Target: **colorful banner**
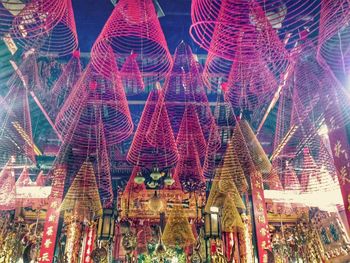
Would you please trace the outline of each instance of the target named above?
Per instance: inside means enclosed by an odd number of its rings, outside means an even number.
[[[66,174],[66,167],[63,165],[57,167],[54,171],[54,179],[52,184],[51,195],[48,202],[48,208],[45,222],[43,235],[39,257],[37,262],[53,262],[54,255],[55,251],[56,240],[59,221],[60,211],[60,206],[62,201],[63,195],[64,185]]]
[[[350,153],[350,147],[345,128],[340,127],[330,132],[329,135],[330,144],[332,151],[334,162],[337,172],[340,188],[342,195],[344,203],[348,224],[350,223],[350,207],[349,203],[350,199],[350,161],[349,157]]]
[[[261,174],[256,171],[252,174],[251,179],[252,199],[254,212],[255,226],[256,235],[258,250],[259,262],[263,263],[268,262],[267,250],[270,249],[271,242],[270,240],[270,236],[268,228],[267,213],[266,205],[264,196],[264,192]]]
[[[60,213],[59,209],[61,202],[62,198],[51,198],[49,201],[49,207],[47,213],[46,218],[43,235],[40,252],[40,256],[38,260],[38,262],[53,262],[53,255],[54,257],[56,239]]]
[[[91,255],[92,250],[94,249],[94,245],[96,233],[96,228],[94,223],[91,223],[86,229],[86,236],[85,247],[83,255],[83,263],[88,263],[92,262]]]

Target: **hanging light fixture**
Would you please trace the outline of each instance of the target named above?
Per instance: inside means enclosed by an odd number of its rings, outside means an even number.
[[[150,175],[150,176],[154,181],[158,181],[164,174],[165,173],[161,173],[159,170],[159,168],[155,167],[153,171]]]
[[[170,172],[170,170],[167,175],[164,179],[164,184],[168,186],[169,186],[173,185],[175,181],[172,176]]]
[[[209,212],[204,212],[204,226],[205,238],[216,238],[221,236],[220,216],[220,211],[218,207],[211,206]]]
[[[142,174],[141,172],[138,172],[135,178],[134,177],[134,182],[139,185],[143,184],[145,180],[145,179]]]
[[[112,239],[114,235],[115,225],[115,217],[114,210],[110,208],[105,208],[107,209],[103,209],[103,214],[98,221],[98,226],[97,231],[99,241],[100,240],[110,240]]]
[[[158,195],[156,190],[155,193],[153,197],[149,200],[148,204],[151,210],[155,212],[159,212],[163,209],[164,205],[163,201]]]

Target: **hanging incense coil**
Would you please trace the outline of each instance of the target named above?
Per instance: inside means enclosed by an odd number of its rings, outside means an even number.
[[[145,85],[143,79],[142,74],[136,60],[138,55],[136,54],[132,54],[128,57],[127,57],[120,71],[120,75],[126,92],[126,94],[136,94],[141,92],[144,91]]]
[[[34,48],[38,53],[42,54],[53,53],[62,56],[72,53],[78,47],[78,40],[71,0],[67,0],[41,1],[35,0],[26,4],[19,14],[14,17],[11,34],[16,39],[18,44],[28,50]]]
[[[131,163],[137,166],[142,166],[150,168],[156,167],[161,168],[171,167],[175,165],[178,159],[178,153],[170,123],[164,103],[163,95],[161,90],[152,90],[149,95],[139,123],[137,129],[127,156],[127,160]]]
[[[182,207],[177,206],[172,209],[169,215],[169,217],[165,226],[164,231],[162,236],[162,240],[166,246],[173,247],[177,246],[184,247],[194,244],[196,241],[193,234],[192,229],[190,225],[187,217]]]
[[[16,208],[16,199],[15,201],[16,196],[15,179],[14,172],[12,166],[11,161],[8,161],[8,162],[2,170],[1,169],[0,176],[0,210],[12,210]]]
[[[48,103],[47,107],[49,110],[51,117],[55,118],[57,114],[63,105],[65,101],[68,97],[74,86],[77,82],[81,76],[82,72],[82,67],[80,59],[80,55],[77,50],[70,59],[67,64],[64,65],[62,72],[50,91],[50,103]]]
[[[273,64],[277,72],[282,72],[288,63],[288,53],[261,6],[258,1],[220,1],[197,0],[192,2],[191,16],[192,18],[192,25],[190,29],[190,33],[195,42],[208,51],[220,57],[231,60],[238,56],[254,63],[255,56],[252,55],[256,51],[260,52],[264,60],[268,63]]]
[[[97,126],[100,118],[102,118],[106,143],[109,145],[117,144],[129,137],[134,128],[126,98],[120,79],[116,70],[110,72],[113,79],[108,79],[97,73],[93,65],[89,64],[71,92],[56,118],[55,124],[57,129],[61,134],[63,140],[67,140],[81,148],[93,148],[97,146],[97,138],[96,131],[98,130]]]
[[[235,203],[229,193],[226,197],[222,210],[221,227],[222,231],[228,233],[235,232],[237,227],[238,228],[243,229],[244,227],[244,223],[243,225],[242,219],[236,207]]]
[[[180,124],[186,109],[187,105],[191,104],[198,117],[201,128],[205,138],[208,138],[210,131],[212,119],[213,118],[206,93],[205,86],[202,76],[202,72],[201,65],[197,62],[191,49],[185,42],[181,42],[176,48],[174,56],[174,65],[164,84],[165,102],[175,135],[179,132],[179,124]]]
[[[95,173],[91,162],[84,162],[75,177],[65,196],[60,208],[61,211],[72,210],[77,209],[80,215],[87,217],[92,216],[102,216],[102,207],[99,194],[98,187],[96,182]]]
[[[166,75],[171,68],[172,62],[171,56],[168,49],[166,41],[156,14],[152,0],[123,0],[118,2],[111,15],[107,21],[101,33],[93,46],[91,54],[93,64],[100,73],[105,76],[109,76],[109,67],[108,63],[103,56],[108,49],[112,48],[119,58],[124,58],[132,52],[139,55],[137,62],[142,73],[145,74],[152,74],[156,73],[159,78]]]

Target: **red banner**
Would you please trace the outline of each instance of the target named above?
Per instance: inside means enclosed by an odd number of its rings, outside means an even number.
[[[350,147],[345,128],[341,127],[329,133],[330,146],[331,146],[334,162],[337,172],[340,188],[342,195],[344,203],[348,224],[350,223],[350,208],[349,204],[350,194],[350,151]]]
[[[84,248],[83,259],[83,263],[88,263],[92,262],[91,255],[91,253],[94,248],[95,237],[96,233],[96,229],[95,224],[90,224],[86,229],[86,239]]]
[[[38,260],[38,262],[53,262],[53,255],[54,257],[56,239],[60,213],[59,209],[61,202],[62,198],[51,198],[49,202],[49,207],[47,213],[46,218],[43,235],[40,252],[40,256]]]
[[[271,242],[270,240],[270,236],[268,228],[267,213],[266,205],[264,196],[264,192],[261,174],[257,172],[252,174],[251,179],[252,198],[254,213],[255,225],[256,237],[258,249],[259,262],[263,263],[268,262],[267,249],[270,249]]]
[[[39,258],[38,257],[38,262],[53,262],[54,255],[55,251],[56,240],[59,221],[60,211],[60,206],[62,201],[64,184],[66,174],[66,170],[65,166],[59,166],[54,171],[54,178],[52,186],[51,195],[49,199],[48,206],[45,223]]]

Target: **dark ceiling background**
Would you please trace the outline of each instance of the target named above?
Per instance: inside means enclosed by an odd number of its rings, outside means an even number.
[[[92,46],[99,34],[108,18],[112,12],[114,7],[110,0],[73,0],[73,5],[79,41],[79,47],[82,52],[90,52]],[[182,40],[191,46],[194,53],[199,54],[205,53],[206,52],[194,43],[189,34],[189,30],[191,23],[191,18],[190,14],[191,10],[191,0],[158,0],[159,3],[165,15],[164,17],[160,17],[159,20],[166,38],[170,52],[174,53],[176,47]]]

